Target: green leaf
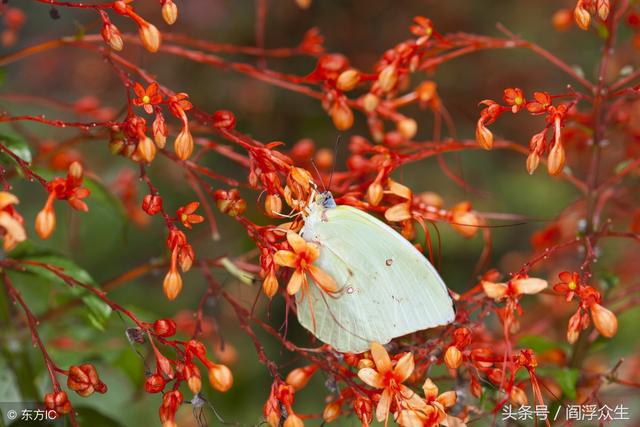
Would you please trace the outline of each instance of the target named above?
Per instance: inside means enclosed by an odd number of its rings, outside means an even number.
[[[98,297],[94,294],[80,286],[71,286],[53,272],[45,268],[37,266],[26,265],[25,270],[29,273],[53,283],[59,285],[60,289],[68,291],[71,295],[81,298],[87,309],[87,315],[89,322],[99,330],[104,330],[104,327],[111,314],[111,308]],[[61,269],[63,273],[80,282],[89,286],[98,287],[98,285],[86,270],[81,268],[71,260],[61,255],[49,252],[28,242],[24,242],[13,250],[9,255],[11,258],[23,260],[34,261],[47,264]]]
[[[30,163],[32,159],[32,155],[29,147],[26,142],[22,139],[17,138],[9,135],[4,134],[0,134],[0,143],[10,150],[18,157],[28,163]],[[7,154],[3,152],[0,152],[0,162],[7,164],[11,164],[15,162],[15,160]]]
[[[579,372],[577,369],[565,368],[551,368],[540,370],[540,372],[552,378],[557,381],[563,392],[569,399],[574,400],[576,399],[576,384],[579,377]]]
[[[533,350],[537,353],[543,353],[555,349],[559,348],[563,348],[564,344],[554,341],[542,336],[532,335],[521,337],[518,341],[519,346],[525,347],[529,348]]]

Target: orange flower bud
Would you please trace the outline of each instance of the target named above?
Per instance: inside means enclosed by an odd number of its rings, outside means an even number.
[[[577,6],[574,10],[574,19],[577,24],[581,29],[586,30],[589,28],[591,17],[588,11],[582,6],[582,2],[579,2]]]
[[[170,270],[165,277],[163,283],[163,289],[165,294],[169,300],[174,300],[182,290],[183,284],[182,279],[178,271],[174,270]]]
[[[164,148],[166,144],[166,140],[167,138],[168,132],[164,118],[161,114],[158,114],[155,119],[152,125],[152,130],[155,142],[158,148]]]
[[[103,26],[101,32],[103,39],[113,50],[117,51],[121,51],[123,48],[123,40],[120,33],[118,29],[115,25],[109,23]]]
[[[604,21],[606,21],[608,17],[610,9],[610,5],[609,0],[597,0],[597,11],[600,18]]]
[[[476,140],[480,146],[484,149],[489,150],[492,148],[494,138],[492,133],[484,124],[483,119],[479,119],[477,123],[476,130]]]
[[[520,387],[514,386],[513,386],[509,394],[509,398],[510,402],[518,406],[520,406],[527,405],[528,401],[528,399],[526,393]]]
[[[384,92],[388,92],[392,90],[395,85],[397,81],[398,76],[397,69],[395,64],[390,64],[385,67],[379,74],[377,82],[378,82],[380,89]]]
[[[425,103],[433,99],[436,94],[436,90],[437,86],[435,82],[431,81],[425,81],[420,84],[415,90],[421,102]]]
[[[367,93],[362,99],[362,104],[365,111],[369,112],[373,112],[378,106],[380,102],[380,98],[372,93]]]
[[[550,175],[557,175],[562,172],[565,164],[565,151],[561,143],[556,142],[550,151],[548,158],[547,168]]]
[[[404,118],[397,122],[397,129],[403,137],[407,139],[411,139],[416,135],[417,131],[417,123],[414,119],[408,118]]]
[[[67,380],[67,386],[72,390],[76,391],[80,396],[85,397],[90,396],[95,390],[99,393],[105,393],[107,390],[107,386],[99,379],[96,369],[90,364],[84,364],[79,366],[72,366],[69,368],[69,372]]]
[[[174,142],[174,149],[176,154],[181,160],[185,160],[189,158],[193,151],[194,147],[194,143],[193,138],[188,128],[184,127],[176,138]]]
[[[166,0],[163,5],[161,10],[163,18],[166,23],[170,25],[174,24],[177,19],[178,15],[178,9],[176,4],[171,0]]]
[[[444,361],[447,367],[451,369],[456,369],[460,367],[462,363],[462,354],[460,350],[455,346],[449,346],[446,352],[444,357]]]
[[[564,31],[568,30],[571,26],[573,21],[572,16],[571,9],[564,8],[557,11],[552,17],[552,24],[556,30],[560,31]]]
[[[323,411],[323,419],[325,423],[330,423],[336,420],[340,416],[341,412],[341,405],[337,402],[329,402],[325,407]]]
[[[166,383],[162,375],[156,374],[152,374],[146,379],[144,387],[146,392],[151,393],[158,393],[164,389]]]
[[[48,239],[51,235],[55,229],[56,225],[56,219],[55,212],[51,206],[47,205],[37,214],[35,222],[35,230],[39,237],[44,240]]]
[[[155,157],[157,151],[155,143],[149,137],[145,137],[145,138],[138,142],[136,153],[140,159],[146,163],[151,163]]]
[[[416,201],[420,203],[424,203],[425,205],[430,206],[437,208],[442,208],[444,204],[444,201],[440,195],[436,193],[432,192],[424,192],[416,195]]]
[[[304,427],[304,424],[301,418],[296,415],[295,413],[290,413],[285,421],[283,425],[283,427]]]
[[[174,321],[170,319],[159,319],[154,322],[153,326],[153,330],[156,335],[163,337],[168,337],[173,336],[176,332],[177,327]]]
[[[353,113],[349,107],[345,102],[336,102],[331,109],[330,114],[334,125],[338,130],[343,131],[347,130],[352,127],[354,120]]]
[[[350,70],[343,71],[339,76],[336,82],[336,86],[339,90],[344,91],[349,91],[356,87],[360,80],[360,74],[357,70],[353,69],[348,69]]]
[[[44,396],[44,404],[47,409],[56,411],[59,414],[68,414],[71,410],[71,405],[68,399],[68,395],[63,391],[59,391],[57,392],[49,393]]]
[[[599,304],[594,303],[590,308],[594,325],[600,334],[605,337],[610,338],[616,335],[618,327],[618,323],[617,318],[614,313]]]
[[[312,2],[312,0],[296,0],[296,4],[302,9],[307,9],[311,6]]]
[[[265,199],[265,211],[268,216],[273,218],[277,218],[282,210],[282,200],[278,194],[268,194]]]
[[[232,387],[233,383],[233,378],[232,374],[230,370],[227,366],[220,364],[212,364],[209,368],[208,373],[209,381],[213,388],[219,391],[224,392],[228,391]]]
[[[315,161],[318,168],[322,170],[326,170],[330,169],[333,165],[334,161],[333,151],[327,148],[319,149],[315,155]]]
[[[279,285],[276,276],[273,272],[270,272],[263,281],[262,286],[263,291],[270,300],[276,293],[278,289]]]
[[[143,45],[147,50],[151,52],[155,52],[159,49],[161,42],[161,37],[160,33],[157,28],[153,25],[147,22],[143,22],[139,28],[139,36],[141,40]]]
[[[309,366],[293,369],[287,376],[285,382],[293,387],[296,392],[304,388],[318,368],[318,365],[309,365]]]
[[[78,161],[74,161],[69,165],[68,170],[68,175],[78,181],[82,179],[83,175],[83,166]]]
[[[464,237],[469,238],[474,236],[478,230],[479,221],[477,215],[471,211],[461,208],[464,203],[461,203],[452,209],[453,213],[451,223],[452,221],[452,227],[460,234]]]
[[[375,181],[368,187],[367,194],[369,202],[372,206],[376,206],[382,201],[383,195],[383,190],[382,186],[379,182]]]
[[[527,171],[531,176],[537,168],[539,164],[540,159],[538,154],[534,152],[531,152],[528,156],[526,162],[526,167]]]

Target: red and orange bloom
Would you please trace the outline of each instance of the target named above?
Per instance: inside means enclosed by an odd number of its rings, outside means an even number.
[[[427,426],[448,425],[463,425],[461,420],[446,413],[446,409],[455,405],[457,400],[456,391],[448,391],[438,394],[438,388],[429,377],[423,383],[423,388],[426,404],[419,407],[404,408],[399,411],[396,416],[396,421],[403,427]]]
[[[15,209],[13,205],[20,203],[18,199],[15,195],[0,190],[0,236],[4,236],[3,246],[4,250],[8,251],[14,248],[16,244],[25,240],[26,240],[26,233],[23,225],[24,221],[22,217]]]
[[[540,114],[545,112],[547,108],[551,105],[552,100],[550,95],[546,92],[534,92],[533,97],[534,95],[534,100],[527,103],[526,107],[529,112],[533,114]]]
[[[508,88],[504,90],[503,100],[508,104],[512,106],[511,111],[516,114],[522,107],[526,105],[526,100],[523,93],[521,89],[517,88]]]
[[[137,106],[143,106],[144,110],[149,114],[153,113],[153,106],[162,103],[162,96],[159,92],[159,88],[158,84],[154,82],[149,85],[145,90],[143,86],[136,82],[133,89],[137,97],[133,99],[133,104]]]
[[[425,402],[412,390],[408,387],[402,384],[413,373],[414,367],[414,358],[412,353],[408,352],[401,356],[394,366],[387,352],[383,346],[375,342],[371,344],[371,355],[376,368],[367,367],[363,368],[358,371],[358,377],[369,386],[382,390],[378,404],[376,408],[376,417],[378,421],[385,421],[386,426],[389,413],[394,402],[397,408],[405,408],[420,409],[426,406]]]
[[[198,208],[200,204],[199,202],[192,202],[176,210],[176,214],[181,223],[187,228],[190,229],[192,228],[191,224],[195,224],[203,222],[204,218],[200,215],[194,213]]]
[[[560,293],[564,294],[567,302],[571,301],[574,296],[579,290],[581,287],[580,282],[580,278],[579,273],[575,272],[571,273],[567,271],[564,271],[559,274],[559,278],[562,282],[556,283],[553,287],[554,291]]]
[[[185,112],[193,108],[193,106],[191,102],[187,100],[189,94],[183,93],[177,93],[177,94],[169,98],[169,108],[174,116],[182,120]]]
[[[519,277],[511,280],[507,283],[496,283],[488,281],[482,281],[482,286],[484,291],[487,296],[497,301],[507,297],[517,297],[523,294],[535,294],[540,292],[545,289],[548,285],[547,281],[542,279],[529,277]]]
[[[289,295],[295,295],[301,288],[305,293],[308,283],[306,274],[308,273],[317,285],[324,291],[328,293],[334,293],[338,291],[338,287],[334,279],[324,271],[312,264],[319,257],[319,247],[315,244],[310,242],[306,242],[301,236],[294,232],[287,232],[287,240],[293,251],[285,250],[279,250],[274,255],[274,261],[279,265],[289,267],[295,269],[287,286],[287,291]]]

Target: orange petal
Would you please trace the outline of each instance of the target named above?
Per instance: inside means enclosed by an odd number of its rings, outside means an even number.
[[[26,233],[23,225],[18,221],[6,212],[0,212],[0,227],[3,227],[8,235],[16,242],[23,242],[26,238]]]
[[[383,377],[377,371],[371,368],[363,368],[358,371],[358,376],[363,382],[372,387],[379,388],[384,388]]]
[[[274,260],[278,265],[295,268],[297,267],[297,255],[290,251],[282,250],[278,250],[274,255]]]
[[[403,355],[398,361],[393,371],[397,381],[403,382],[410,376],[414,369],[414,358],[412,353],[408,352]]]
[[[412,217],[410,209],[410,203],[400,203],[393,206],[386,210],[384,215],[387,220],[393,222],[397,222],[406,220]]]
[[[493,299],[498,300],[503,298],[506,294],[508,288],[507,288],[506,284],[502,283],[497,283],[486,281],[482,281],[483,290],[487,296]]]
[[[287,240],[293,249],[295,253],[304,253],[307,249],[307,243],[299,234],[292,232],[287,232]]]
[[[419,416],[417,412],[410,410],[401,410],[396,420],[399,425],[405,427],[424,427],[425,423],[425,420]]]
[[[334,293],[338,291],[338,286],[334,279],[330,275],[314,265],[308,266],[308,270],[315,283],[319,286],[325,291],[330,293]]]
[[[8,206],[14,204],[18,204],[19,202],[18,198],[14,195],[10,193],[2,191],[0,191],[0,210],[3,209]]]
[[[512,283],[516,290],[518,294],[535,294],[540,292],[545,289],[548,285],[547,281],[542,279],[536,278],[526,278],[522,279],[515,279]]]
[[[134,88],[133,88],[136,95],[140,98],[144,97],[146,94],[146,92],[142,85],[136,82],[134,85]]]
[[[385,425],[387,424],[387,420],[391,403],[391,394],[389,389],[385,389],[382,393],[376,409],[376,417],[378,421],[385,421]]]
[[[297,269],[292,275],[290,280],[287,286],[287,291],[289,295],[293,295],[297,293],[306,281],[306,277],[304,273]]]
[[[438,388],[433,381],[429,378],[427,378],[424,383],[423,386],[423,391],[426,398],[430,401],[436,398],[438,394]]]
[[[389,356],[385,348],[378,343],[374,342],[371,345],[371,354],[378,371],[382,374],[391,371],[392,367],[391,361]]]
[[[308,259],[312,262],[318,258],[319,254],[319,246],[313,243],[307,243],[306,249],[307,253]]]
[[[414,410],[418,410],[424,412],[428,407],[427,403],[418,394],[408,387],[404,385],[400,385],[400,396],[403,400],[403,405],[410,409]]]

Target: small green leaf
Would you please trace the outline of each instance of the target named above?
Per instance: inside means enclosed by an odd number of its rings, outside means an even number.
[[[551,368],[549,369],[540,370],[540,373],[544,373],[544,375],[552,377],[553,379],[557,381],[563,392],[569,399],[574,400],[576,399],[576,386],[579,376],[579,372],[577,369],[565,368]]]
[[[111,314],[111,308],[97,296],[89,291],[79,286],[70,286],[66,282],[53,272],[45,268],[37,266],[26,265],[25,270],[34,275],[59,285],[61,290],[66,290],[75,297],[80,297],[87,309],[87,314],[89,322],[94,326],[100,330],[104,330],[104,326]],[[61,255],[53,253],[37,247],[25,241],[9,254],[11,258],[38,262],[50,265],[61,269],[64,274],[84,284],[98,288],[97,284],[87,271],[81,268],[71,260]]]
[[[32,155],[29,147],[25,141],[21,139],[8,135],[4,134],[0,134],[0,143],[10,150],[18,157],[28,163],[30,163],[32,159]],[[3,152],[0,152],[0,162],[7,164],[11,164],[15,162],[15,160],[7,154]]]

